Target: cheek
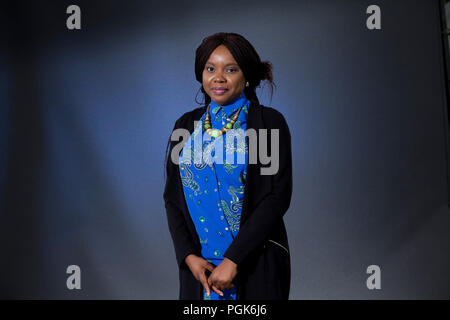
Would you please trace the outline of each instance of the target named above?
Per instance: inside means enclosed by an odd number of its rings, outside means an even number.
[[[239,87],[244,86],[245,86],[245,79],[243,75],[241,74],[240,74],[236,82],[238,83]]]
[[[203,72],[202,79],[202,83],[205,84],[206,80],[205,74]]]
[[[209,78],[207,72],[204,71],[202,75],[202,81],[204,84],[208,82]]]
[[[241,75],[237,76],[235,76],[230,78],[230,82],[232,82],[234,87],[237,89],[241,89],[242,86],[245,85],[245,80],[243,76]]]

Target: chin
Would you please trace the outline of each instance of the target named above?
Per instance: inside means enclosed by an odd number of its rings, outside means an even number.
[[[215,97],[215,98],[214,100],[218,103],[225,103],[229,100],[227,98],[221,97]]]
[[[223,104],[227,102],[228,101],[229,101],[228,97],[218,96],[217,96],[213,94],[209,96],[211,97],[211,99],[215,101],[215,102],[219,104]]]

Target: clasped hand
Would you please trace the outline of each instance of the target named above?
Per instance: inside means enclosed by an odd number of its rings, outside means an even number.
[[[234,262],[227,258],[226,258],[216,267],[212,264],[203,258],[190,253],[185,259],[185,261],[195,278],[202,284],[207,295],[209,296],[212,290],[223,297],[223,293],[221,290],[234,288],[234,286],[232,282],[237,273],[237,266]],[[207,279],[205,271],[209,270],[211,273]]]

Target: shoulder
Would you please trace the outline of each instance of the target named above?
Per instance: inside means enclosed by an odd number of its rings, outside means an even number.
[[[261,108],[264,121],[270,128],[288,128],[287,122],[283,114],[278,110],[274,108],[273,107],[260,105],[259,108]]]
[[[185,127],[188,123],[193,121],[194,120],[199,120],[202,115],[204,111],[205,106],[200,106],[202,107],[198,107],[186,112],[182,115],[176,120],[175,125],[176,128]]]

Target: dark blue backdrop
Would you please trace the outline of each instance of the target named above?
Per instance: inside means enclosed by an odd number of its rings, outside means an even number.
[[[293,147],[294,192],[291,206],[285,218],[291,247],[292,271],[291,299],[450,298],[450,214],[447,202],[445,83],[439,20],[439,1],[376,1],[382,11],[382,30],[369,31],[366,27],[368,0],[338,1],[76,1],[82,12],[82,30],[70,31],[66,29],[66,9],[73,1],[19,1],[6,3],[0,14],[2,42],[0,53],[0,298],[106,299],[111,298],[176,299],[178,294],[177,268],[163,204],[163,162],[166,143],[175,121],[181,114],[196,107],[195,97],[200,85],[194,78],[194,51],[204,37],[220,31],[241,33],[253,44],[263,60],[272,61],[277,89],[271,102],[268,88],[259,91],[261,104],[273,106],[286,116],[291,131]],[[373,263],[381,267],[381,290],[366,289],[366,268]],[[73,264],[81,267],[81,290],[66,289],[66,267]]]

